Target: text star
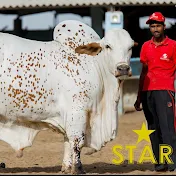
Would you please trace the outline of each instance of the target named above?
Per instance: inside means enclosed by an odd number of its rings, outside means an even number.
[[[155,131],[156,130],[147,130],[147,129],[144,122],[143,122],[141,130],[133,130],[134,132],[138,134],[138,139],[137,143],[138,143],[143,140],[145,140],[149,142],[150,142],[150,140],[149,135]]]

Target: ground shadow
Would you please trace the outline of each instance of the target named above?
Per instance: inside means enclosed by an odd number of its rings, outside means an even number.
[[[87,173],[97,173],[101,174],[108,173],[114,174],[112,173],[128,173],[134,171],[154,171],[154,169],[153,164],[146,162],[142,164],[137,164],[137,162],[134,162],[134,164],[127,164],[128,162],[126,159],[125,162],[123,164],[119,165],[109,164],[101,162],[100,163],[96,163],[88,165],[84,165],[84,168]]]
[[[61,171],[61,166],[47,167],[39,167],[35,166],[37,167],[30,167],[24,168],[26,167],[22,168],[23,167],[19,168],[21,167],[7,168],[0,168],[0,173],[21,173],[25,172],[30,173],[38,173],[42,172],[51,173],[57,173]]]
[[[137,164],[137,162],[134,162],[134,164],[126,164],[128,163],[127,159],[123,164],[119,165],[109,164],[102,162],[90,164],[89,165],[83,164],[84,170],[87,172],[85,173],[90,173],[103,174],[108,173],[112,174],[117,173],[129,173],[133,171],[154,171],[153,164],[149,163]],[[37,167],[32,167],[22,168],[18,167],[10,168],[2,168],[0,169],[0,173],[21,173],[25,172],[30,173],[38,173],[42,172],[49,173],[59,173],[61,170],[61,166],[47,167],[41,167],[35,166]]]

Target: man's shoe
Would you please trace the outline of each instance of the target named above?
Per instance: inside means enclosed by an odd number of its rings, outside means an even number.
[[[169,170],[171,172],[176,172],[176,167],[175,169]]]
[[[168,166],[163,164],[162,164],[155,166],[155,171],[158,172],[163,172],[168,171]]]

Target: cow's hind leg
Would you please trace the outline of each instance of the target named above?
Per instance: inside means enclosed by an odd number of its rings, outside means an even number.
[[[70,144],[67,137],[64,137],[64,156],[63,160],[62,167],[61,171],[65,173],[65,174],[70,173],[71,173],[72,161],[71,153],[71,149]]]

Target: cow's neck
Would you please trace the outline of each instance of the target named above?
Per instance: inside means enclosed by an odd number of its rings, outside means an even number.
[[[119,89],[119,83],[117,79],[115,77],[110,71],[108,67],[108,63],[107,65],[105,58],[102,58],[102,60],[99,59],[97,62],[98,62],[98,68],[100,73],[99,75],[101,76],[99,76],[102,82],[103,86],[104,92],[106,92],[106,94],[108,94],[110,95],[108,96],[116,99],[118,95]],[[109,101],[113,101],[115,100],[109,99]]]
[[[117,133],[117,129],[118,117],[117,111],[116,95],[118,95],[118,82],[114,76],[109,72],[108,66],[105,61],[104,58],[100,57],[99,58],[99,60],[97,60],[94,66],[96,67],[96,71],[98,71],[99,78],[102,83],[103,93],[103,97],[101,97],[100,101],[100,105],[97,109],[98,112],[96,113],[97,115],[93,120],[95,125],[91,126],[91,146],[93,146],[98,150],[108,141],[115,138]],[[101,61],[100,58],[102,59]]]

